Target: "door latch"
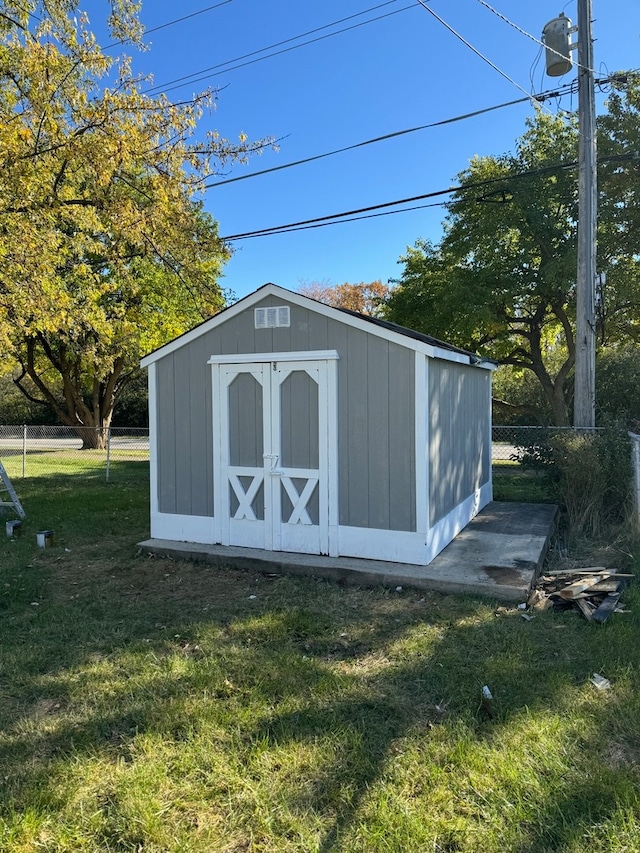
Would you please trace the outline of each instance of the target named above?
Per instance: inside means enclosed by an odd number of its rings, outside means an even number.
[[[268,473],[273,476],[283,476],[284,471],[277,468],[277,464],[279,459],[279,454],[263,454],[263,459],[272,459],[272,464],[271,468]]]

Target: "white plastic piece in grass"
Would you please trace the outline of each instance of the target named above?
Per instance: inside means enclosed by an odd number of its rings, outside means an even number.
[[[599,690],[607,690],[611,688],[611,684],[609,680],[597,673],[594,673],[590,680],[593,685]]]
[[[490,718],[494,717],[493,716],[493,697],[490,690],[488,686],[482,686],[482,693],[481,706]]]

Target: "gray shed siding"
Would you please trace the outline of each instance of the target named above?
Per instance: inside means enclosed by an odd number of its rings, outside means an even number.
[[[430,522],[432,526],[489,480],[491,471],[490,424],[491,376],[490,371],[436,359],[429,361],[429,398],[428,402],[429,420],[429,476]]]
[[[188,346],[171,353],[157,363],[158,485],[158,503],[160,512],[184,515],[213,516],[213,439],[211,409],[211,381],[203,382],[203,366],[209,356],[202,340],[198,338]]]
[[[213,516],[213,479],[211,369],[207,362],[211,355],[319,350],[338,350],[338,370],[339,523],[346,526],[409,531],[416,530],[415,505],[415,478],[414,351],[271,295],[157,361],[158,485],[159,511],[168,513]],[[254,307],[290,304],[291,322],[290,328],[254,329]],[[304,425],[292,451],[296,456],[312,453],[313,436],[303,439]],[[284,429],[292,436],[299,428],[290,421]],[[243,442],[256,440],[250,436],[243,436]]]

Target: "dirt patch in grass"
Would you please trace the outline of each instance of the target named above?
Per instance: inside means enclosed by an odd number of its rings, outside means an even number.
[[[608,766],[615,770],[627,768],[640,772],[640,743],[632,744],[620,742],[612,742],[607,745],[605,752],[606,759]]]

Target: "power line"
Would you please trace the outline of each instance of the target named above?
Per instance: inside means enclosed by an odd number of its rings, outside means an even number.
[[[298,231],[307,230],[334,225],[339,225],[344,223],[386,216],[428,208],[441,207],[448,203],[443,201],[419,205],[414,206],[397,210],[391,210],[377,213],[373,213],[325,222],[320,222],[313,224],[302,225],[295,227],[291,227],[284,230],[264,233],[260,232],[250,233],[240,238],[230,237],[221,239],[228,241],[236,239],[249,239],[264,236],[271,236],[271,233],[276,234],[286,234]]]
[[[144,36],[174,25],[203,14],[216,9],[233,2],[233,0],[222,0],[222,1],[191,13],[148,29],[145,29]]]
[[[427,124],[390,133],[350,145],[288,163],[230,178],[205,184],[201,189],[209,189],[307,164],[325,158],[387,140],[423,130],[461,121],[494,111],[499,109],[533,100],[540,102],[553,98],[558,98],[576,91],[577,81],[573,80],[554,90],[550,90],[495,105]],[[597,80],[600,85],[612,82],[626,82],[628,76],[624,74],[617,74]],[[195,149],[193,153],[206,153]]]
[[[194,12],[166,22],[151,28],[145,30],[143,34],[145,36],[151,33],[164,29],[208,12],[235,1],[233,0],[221,0],[221,2],[205,7]],[[124,44],[126,40],[122,39],[104,46],[101,50],[105,51]],[[20,6],[19,8],[31,17],[42,23],[42,18],[25,8]]]
[[[400,0],[384,0],[386,1],[356,13],[240,56],[190,74],[170,80],[162,84],[145,89],[141,94],[151,94],[162,91],[167,92],[231,71],[277,56],[383,19],[416,7],[414,3],[393,11],[296,45],[253,59],[257,55],[324,30],[398,2]],[[144,31],[144,35],[166,28],[233,2],[233,0],[222,0],[222,1],[181,17],[169,21]],[[100,49],[104,51],[123,44],[126,40],[119,40]],[[245,59],[251,59],[247,62],[240,62]]]
[[[222,238],[227,241],[242,239],[252,236],[265,236],[272,233],[277,233],[300,226],[329,221],[385,208],[450,194],[463,190],[474,189],[517,178],[527,177],[565,169],[574,168],[577,164],[577,160],[567,163],[536,170],[532,170],[514,175],[508,175],[452,187],[415,196],[338,213],[271,227],[249,232],[245,232]]]
[[[386,0],[384,2],[359,12],[251,52],[166,82],[145,90],[145,94],[161,91],[166,92],[191,84],[268,59],[349,31],[400,13],[416,7],[414,3],[370,19],[318,37],[263,56],[251,59],[259,54],[282,46],[335,26],[397,2],[399,0]],[[248,62],[241,61],[249,58]]]
[[[483,0],[478,0],[479,3],[494,14],[499,18],[517,31],[548,51],[566,60],[566,56],[558,51],[550,47],[542,41],[538,39],[530,33],[520,27],[500,12]],[[579,62],[574,62],[578,68],[582,67]],[[584,69],[594,73],[593,69]]]
[[[142,36],[146,36],[149,34],[166,28],[203,14],[233,2],[233,0],[222,0],[222,1],[191,13],[145,30]],[[107,50],[124,44],[126,40],[119,40],[105,46],[102,50]]]
[[[18,8],[29,17],[33,18],[39,22],[42,22],[42,18],[41,18],[33,12],[29,11],[29,9],[21,4],[17,3]]]
[[[505,79],[526,95],[528,100],[533,100],[533,98],[527,91],[483,54],[468,41],[441,17],[429,6],[422,0],[417,0],[420,5],[441,23],[446,29],[454,35],[474,53]]]
[[[554,165],[455,186],[411,197],[319,217],[222,237],[221,240],[228,242],[262,236],[266,236],[304,229],[308,227],[320,227],[363,218],[372,218],[368,216],[359,216],[359,214],[370,214],[381,209],[451,194],[492,185],[551,174],[576,168],[579,163],[575,160]],[[629,155],[612,155],[598,160],[599,165],[610,162],[639,161],[639,155],[631,154]],[[404,211],[388,211],[383,215]],[[447,203],[442,202],[432,206],[440,206]],[[419,208],[406,208],[407,211]]]
[[[544,101],[548,98],[556,97],[566,94],[574,88],[575,83],[566,84],[561,88],[567,91],[554,90],[513,100],[434,122],[411,128],[400,130],[317,155],[243,175],[214,182],[204,185],[203,189],[208,189],[302,165],[341,153],[427,129],[454,123],[481,115],[506,107],[530,101],[532,98],[538,102]]]

